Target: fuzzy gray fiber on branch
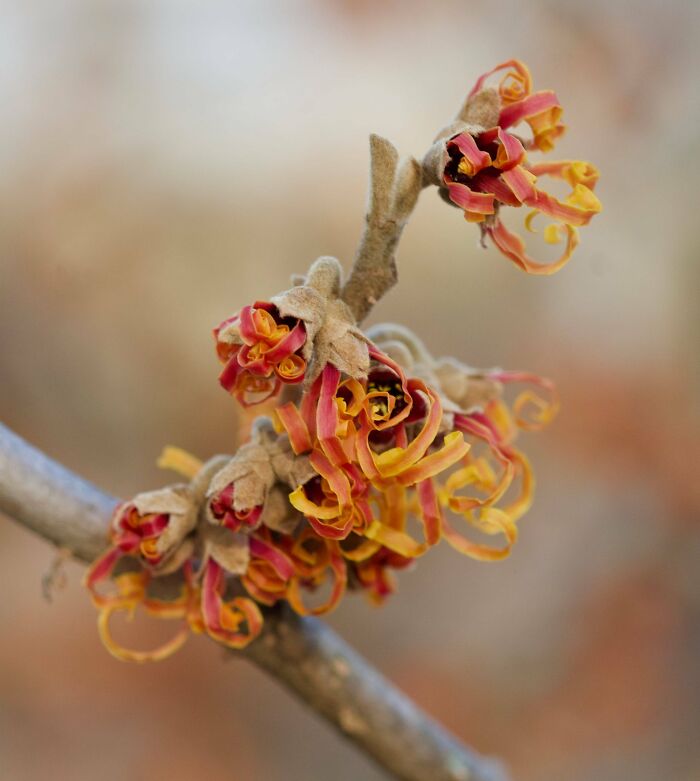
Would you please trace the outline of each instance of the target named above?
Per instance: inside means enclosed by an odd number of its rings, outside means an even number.
[[[325,719],[379,765],[389,776],[406,781],[506,781],[507,777],[498,761],[483,758],[460,743],[394,687],[321,621],[297,616],[290,610],[280,607],[267,612],[262,634],[243,651],[231,652],[243,655],[283,684],[310,708]],[[105,548],[108,523],[117,500],[57,463],[0,424],[0,511],[57,546],[67,549],[78,559],[88,563]]]

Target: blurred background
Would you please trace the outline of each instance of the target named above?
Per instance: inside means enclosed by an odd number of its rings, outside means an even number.
[[[492,250],[477,248],[477,231],[430,192],[424,193],[399,250],[401,284],[376,308],[371,319],[402,321],[417,330],[436,354],[453,354],[473,365],[529,369],[557,380],[564,409],[551,429],[520,441],[535,463],[539,492],[511,559],[485,565],[460,557],[445,545],[400,576],[400,593],[379,610],[352,596],[328,619],[339,632],[427,710],[479,750],[504,757],[519,781],[697,781],[700,777],[700,522],[699,438],[700,240],[692,174],[698,172],[700,4],[677,2],[479,2],[396,0],[238,0],[64,0],[1,1],[0,11],[0,418],[19,434],[116,495],[128,496],[171,479],[153,466],[162,445],[173,442],[203,457],[235,448],[239,426],[234,404],[220,388],[210,328],[246,303],[281,290],[319,254],[336,254],[349,269],[364,214],[368,133],[385,134],[404,153],[421,154],[481,72],[514,55],[530,64],[536,87],[557,90],[569,129],[555,156],[589,159],[600,165],[603,214],[592,221],[570,266],[552,278],[529,278]],[[380,781],[380,773],[263,674],[199,637],[164,664],[140,667],[117,663],[101,647],[78,565],[67,566],[68,586],[47,603],[40,582],[55,556],[49,546],[3,518],[0,524],[0,777],[6,780],[235,779],[239,781]]]

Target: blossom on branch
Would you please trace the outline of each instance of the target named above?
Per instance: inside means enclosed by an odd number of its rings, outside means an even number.
[[[540,163],[529,161],[529,151],[550,152],[566,128],[560,121],[562,109],[554,92],[550,90],[533,92],[530,72],[521,61],[513,60],[501,64],[478,79],[456,121],[443,132],[424,159],[424,174],[430,182],[437,184],[444,198],[463,210],[466,221],[480,224],[483,240],[488,237],[503,255],[528,273],[550,274],[559,269],[568,261],[579,242],[579,228],[587,224],[603,208],[593,191],[598,178],[598,170],[591,164],[577,159]],[[546,243],[566,243],[558,260],[551,263],[538,262],[530,257],[521,238],[505,227],[501,214],[503,207],[530,207],[525,219],[526,230],[533,231],[533,220],[539,213],[551,219],[542,233]],[[541,181],[546,177],[562,180],[572,188],[570,193],[563,201],[541,188]],[[497,89],[484,87],[489,77],[505,70]],[[525,139],[514,131],[523,122],[530,127],[530,137]]]
[[[220,384],[245,406],[256,404],[275,396],[283,384],[294,384],[313,381],[327,363],[354,377],[366,375],[368,363],[368,348],[349,308],[340,297],[342,274],[338,260],[324,256],[314,263],[303,283],[275,296],[268,302],[259,301],[242,309],[238,314],[224,321],[214,331],[219,359],[225,366],[219,377]]]
[[[518,441],[519,433],[537,431],[550,422],[559,408],[552,381],[526,372],[471,368],[453,357],[434,357],[411,329],[381,324],[363,332],[358,324],[396,280],[395,246],[423,186],[432,183],[512,261],[530,273],[551,273],[566,262],[578,242],[578,232],[601,208],[593,192],[598,170],[584,161],[530,162],[529,152],[551,150],[564,131],[561,107],[553,91],[534,92],[528,68],[514,59],[479,77],[456,121],[442,132],[421,165],[410,157],[401,164],[392,143],[372,136],[370,191],[365,229],[350,277],[345,285],[338,260],[320,257],[291,289],[244,307],[213,330],[222,367],[219,383],[244,407],[270,400],[270,417],[257,417],[249,436],[232,457],[219,456],[204,464],[178,448],[168,448],[158,463],[182,473],[191,482],[138,495],[115,510],[107,551],[91,566],[85,581],[99,613],[100,636],[115,657],[137,661],[161,659],[179,648],[189,633],[204,633],[230,648],[243,649],[262,633],[266,610],[282,602],[301,615],[322,615],[334,609],[348,590],[362,591],[377,605],[396,589],[394,573],[410,565],[444,540],[459,553],[483,562],[505,559],[518,539],[520,521],[533,503],[534,472]],[[115,611],[131,615],[139,608],[153,616],[181,622],[175,637],[151,652],[129,650],[113,640],[108,622]],[[537,213],[554,220],[543,232],[547,242],[567,241],[560,260],[548,266],[530,259],[520,238],[509,232],[501,220],[503,207],[530,207],[525,223],[529,230]],[[540,188],[544,176],[568,182],[572,193],[562,201]],[[496,89],[485,86],[495,73],[504,73]],[[530,128],[528,140],[514,132],[523,123]]]

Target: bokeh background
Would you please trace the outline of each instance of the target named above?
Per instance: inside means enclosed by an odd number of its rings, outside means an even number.
[[[700,777],[699,409],[700,273],[697,207],[700,4],[676,2],[459,2],[455,0],[289,0],[153,0],[2,0],[0,9],[0,417],[18,433],[118,496],[165,483],[153,463],[163,443],[176,443],[201,456],[234,449],[240,427],[232,401],[219,388],[210,327],[252,299],[276,292],[320,254],[335,254],[349,267],[364,215],[368,133],[385,134],[405,153],[420,154],[481,72],[514,55],[529,63],[537,86],[557,89],[570,128],[557,153],[599,163],[604,213],[582,232],[582,244],[570,266],[553,278],[529,278],[496,253],[477,248],[476,231],[430,192],[424,194],[400,248],[400,283],[371,318],[404,322],[418,331],[437,354],[453,354],[474,365],[527,368],[557,380],[564,408],[553,428],[521,442],[537,466],[538,494],[513,557],[501,564],[481,564],[438,549],[400,577],[400,593],[380,611],[351,596],[329,620],[340,633],[431,713],[483,752],[502,755],[520,781],[697,781]],[[68,586],[46,603],[39,584],[55,556],[49,546],[2,518],[0,532],[0,777],[9,781],[165,778],[252,781],[380,781],[379,772],[261,673],[199,637],[165,664],[141,667],[118,664],[101,648],[78,565],[67,567]]]

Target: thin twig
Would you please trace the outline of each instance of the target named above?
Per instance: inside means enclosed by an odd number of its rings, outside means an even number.
[[[498,761],[483,758],[461,744],[394,687],[323,623],[311,618],[300,618],[286,608],[268,611],[262,634],[242,654],[282,683],[314,711],[326,719],[391,776],[402,781],[506,781],[507,777]],[[0,511],[86,563],[92,560],[105,548],[107,526],[117,500],[60,465],[0,424]]]
[[[366,223],[349,278],[343,289],[342,297],[353,313],[358,324],[363,321],[377,302],[397,281],[398,276],[395,258],[396,247],[404,227],[414,208],[423,185],[421,165],[414,159],[410,157],[399,167],[397,151],[389,141],[373,134],[370,138],[370,179]]]

